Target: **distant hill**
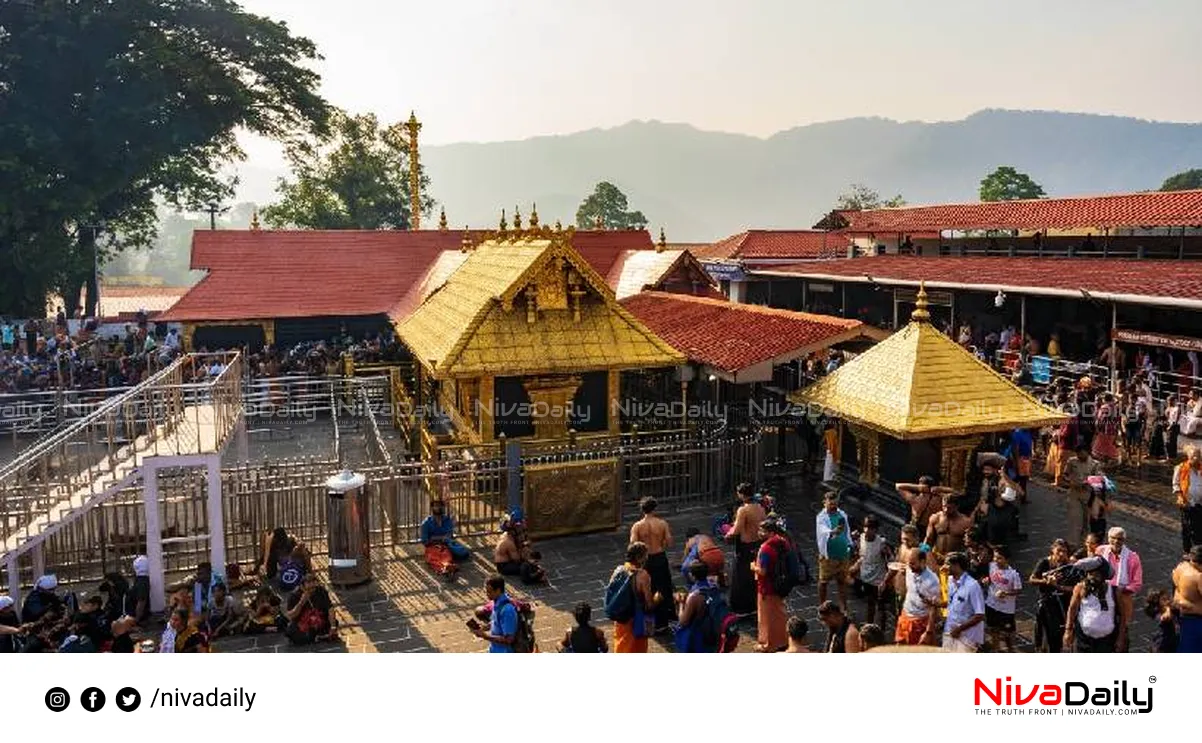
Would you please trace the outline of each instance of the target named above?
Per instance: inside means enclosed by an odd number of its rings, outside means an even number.
[[[524,216],[535,201],[542,221],[572,221],[577,205],[599,180],[613,181],[650,220],[653,231],[665,226],[670,241],[710,241],[750,228],[807,228],[826,212],[849,183],[862,182],[888,197],[900,192],[909,203],[975,200],[980,179],[998,165],[1011,165],[1030,174],[1052,196],[1156,189],[1169,174],[1202,165],[1202,124],[1159,123],[1130,118],[1070,113],[985,110],[960,121],[932,123],[898,122],[881,118],[859,118],[797,127],[766,138],[702,131],[685,124],[635,121],[616,128],[509,142],[448,145],[422,148],[435,199],[445,205],[451,226],[486,226],[497,222],[500,209],[521,205]],[[250,166],[244,170],[241,199],[269,204],[276,175]]]

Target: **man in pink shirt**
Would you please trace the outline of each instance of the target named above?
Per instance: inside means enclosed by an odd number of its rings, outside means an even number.
[[[1111,569],[1110,584],[1115,587],[1118,598],[1118,609],[1129,622],[1133,612],[1134,598],[1143,588],[1142,564],[1138,554],[1126,546],[1126,533],[1121,527],[1111,527],[1107,533],[1108,543],[1098,548],[1097,554],[1107,560]],[[1127,647],[1118,647],[1118,652],[1126,652]]]

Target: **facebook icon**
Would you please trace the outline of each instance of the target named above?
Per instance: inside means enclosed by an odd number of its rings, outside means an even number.
[[[82,692],[81,699],[81,703],[85,710],[92,712],[98,711],[104,707],[106,701],[104,692],[96,687],[89,687]]]

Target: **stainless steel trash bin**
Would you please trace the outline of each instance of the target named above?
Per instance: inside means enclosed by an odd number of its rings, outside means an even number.
[[[369,507],[366,479],[363,475],[346,470],[327,481],[328,542],[329,558],[329,579],[331,584],[342,587],[359,585],[372,580],[371,569]]]

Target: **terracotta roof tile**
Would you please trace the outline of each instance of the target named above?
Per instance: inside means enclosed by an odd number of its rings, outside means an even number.
[[[848,222],[847,231],[865,233],[902,233],[925,230],[1028,229],[1050,229],[1191,226],[1202,225],[1202,190],[1170,192],[1151,192],[1081,197],[903,207],[873,210],[840,212]]]
[[[643,292],[621,300],[621,304],[655,333],[692,360],[729,373],[734,373],[767,361],[788,356],[796,357],[860,335],[864,328],[860,321],[731,302],[726,300],[660,292]]]
[[[808,259],[834,255],[845,249],[848,241],[846,237],[836,233],[817,230],[747,230],[703,248],[690,249],[700,260],[779,259]]]
[[[194,233],[191,267],[210,272],[161,318],[174,321],[210,321],[300,317],[385,315],[400,307],[410,312],[422,299],[420,287],[433,278],[441,255],[446,251],[459,251],[464,234],[462,230],[395,231],[199,230]],[[605,277],[625,251],[655,249],[649,233],[644,230],[618,231],[576,231],[573,246],[596,271]],[[474,229],[469,236],[478,243],[488,232]]]
[[[1098,295],[1111,294],[1147,298],[1147,304],[1156,304],[1161,297],[1202,302],[1202,275],[1197,270],[1197,264],[1166,260],[1010,257],[926,257],[883,255],[817,263],[801,263],[770,268],[757,273],[786,274],[800,277],[846,279],[866,282],[868,275],[880,282],[895,282],[911,285],[925,280],[930,288],[945,288],[946,283],[979,286],[982,291],[1054,290],[1079,296],[1080,288]]]

